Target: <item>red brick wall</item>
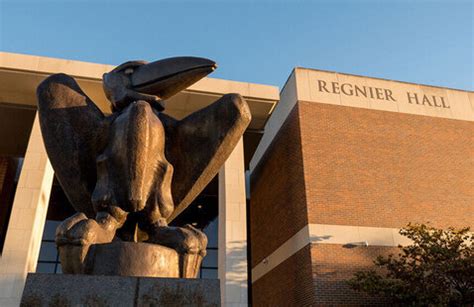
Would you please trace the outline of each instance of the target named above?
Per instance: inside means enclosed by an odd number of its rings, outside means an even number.
[[[311,248],[312,268],[315,296],[315,300],[318,304],[325,305],[379,305],[384,301],[379,298],[374,298],[358,292],[354,291],[347,285],[346,280],[350,279],[356,271],[370,268],[374,268],[373,261],[378,255],[382,255],[386,256],[391,253],[398,254],[398,249],[394,247],[378,247],[374,246],[366,247],[359,246],[350,248],[335,244],[312,244]]]
[[[399,228],[410,222],[429,222],[436,227],[453,227],[474,226],[474,123],[470,122],[307,102],[299,102],[290,114],[252,175],[251,184],[250,223],[251,267],[256,265],[308,223]],[[340,245],[318,244],[301,250],[252,284],[254,306],[325,305],[377,304],[382,302],[354,292],[348,288],[345,282],[357,270],[372,267],[372,261],[378,254],[396,253],[396,248],[382,247],[364,247],[346,248]],[[310,274],[313,281],[312,289],[306,285]],[[303,256],[306,250],[310,251],[310,257]],[[312,267],[308,274],[307,264]]]
[[[453,227],[474,226],[474,122],[438,118],[316,103],[300,102],[298,105],[300,117],[306,189],[310,223],[388,227],[398,228],[404,226],[409,222],[430,222],[437,227]]]
[[[252,304],[257,307],[264,306],[306,306],[313,305],[315,301],[315,294],[312,276],[311,259],[311,250],[310,245],[308,245],[287,259],[275,268],[257,280],[252,286],[253,293]]]
[[[249,209],[251,256],[251,268],[257,264],[295,234],[308,223],[304,185],[303,167],[301,151],[301,142],[299,130],[299,116],[298,109],[294,108],[279,131],[263,158],[252,174],[251,183],[251,199]]]

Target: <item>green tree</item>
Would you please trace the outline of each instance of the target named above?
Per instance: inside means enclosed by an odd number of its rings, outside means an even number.
[[[387,257],[379,256],[373,262],[380,270],[358,271],[348,283],[355,290],[367,293],[370,295],[387,297],[400,304],[416,306],[465,306],[474,304],[474,235],[466,228],[459,229],[449,228],[447,230],[439,229],[423,224],[411,224],[400,230],[400,234],[412,240],[412,244],[404,247],[400,246],[401,252],[396,256],[392,254]]]

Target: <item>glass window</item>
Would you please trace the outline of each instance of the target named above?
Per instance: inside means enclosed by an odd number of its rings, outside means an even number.
[[[218,246],[218,218],[215,218],[208,226],[203,229],[203,232],[207,235],[208,239],[208,248],[217,248]]]
[[[37,267],[36,272],[41,273],[62,273],[60,263],[59,256],[56,245],[54,240],[54,236],[56,228],[60,222],[58,221],[46,220],[43,235]]]
[[[41,247],[39,257],[39,261],[50,262],[48,261],[55,262],[57,258],[57,253],[56,246],[54,242],[43,241]]]
[[[55,239],[55,233],[57,226],[61,223],[60,221],[56,221],[48,220],[45,225],[44,230],[43,236],[43,240],[49,240],[54,241]]]
[[[201,275],[200,278],[203,279],[217,279],[218,277],[218,272],[217,268],[215,269],[206,269],[202,268],[200,274]]]
[[[37,266],[37,268],[36,272],[39,273],[55,273],[55,267],[56,267],[54,263],[43,263],[39,262]]]
[[[49,202],[46,222],[44,228],[37,267],[37,272],[43,272],[48,269],[48,273],[62,273],[59,256],[55,242],[55,233],[57,228],[63,220],[73,215],[75,212],[64,193],[57,180],[55,179],[52,186]]]
[[[199,278],[205,278],[209,279],[210,278],[214,279],[218,278],[218,232],[218,218],[216,218],[208,224],[209,225],[202,230],[207,235],[208,239],[207,254],[204,258],[201,265],[201,269],[198,275]]]
[[[212,249],[208,249],[207,251],[207,255],[204,258],[202,262],[202,267],[208,267],[217,268],[218,258],[218,253],[216,248],[216,250]]]

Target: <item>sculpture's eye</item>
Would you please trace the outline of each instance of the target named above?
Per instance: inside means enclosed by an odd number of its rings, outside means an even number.
[[[127,75],[131,75],[134,71],[134,69],[132,68],[128,68],[123,72]]]

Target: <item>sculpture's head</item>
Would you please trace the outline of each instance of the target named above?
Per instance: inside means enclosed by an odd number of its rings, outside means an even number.
[[[122,64],[103,76],[103,86],[107,97],[111,102],[115,109],[121,109],[130,103],[137,100],[144,100],[153,103],[160,103],[161,100],[169,98],[198,81],[216,69],[218,65],[213,61],[208,59],[196,57],[173,57],[149,63],[142,61],[130,61]]]

